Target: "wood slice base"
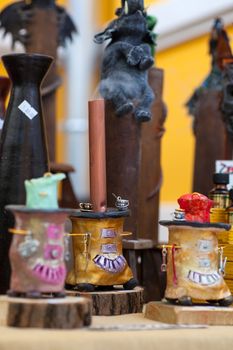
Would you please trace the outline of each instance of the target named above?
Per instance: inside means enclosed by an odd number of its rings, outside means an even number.
[[[66,291],[68,296],[81,296],[88,297],[92,302],[92,314],[99,316],[108,316],[128,314],[135,313],[141,313],[142,311],[144,297],[143,299],[144,289],[141,287],[137,287],[132,290],[125,290],[122,288],[117,287],[113,290],[107,291],[97,291],[89,293],[85,292],[73,291]]]
[[[80,298],[74,297],[69,297],[62,299],[31,299],[15,298],[4,296],[0,297],[1,321],[1,325],[6,326],[24,328],[36,328],[59,329],[75,329],[91,325],[91,300],[81,297]]]
[[[145,313],[145,317],[152,320],[165,323],[174,324],[192,324],[215,325],[233,325],[233,306],[228,307],[206,306],[184,306],[172,305],[161,302],[151,302],[146,305]]]

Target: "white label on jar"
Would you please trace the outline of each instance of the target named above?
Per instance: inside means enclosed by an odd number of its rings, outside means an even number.
[[[18,107],[31,121],[38,113],[25,99]]]

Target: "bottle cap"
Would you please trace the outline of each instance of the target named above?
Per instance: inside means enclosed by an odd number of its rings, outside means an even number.
[[[214,173],[213,178],[214,185],[215,184],[228,184],[229,182],[229,174],[227,173]]]

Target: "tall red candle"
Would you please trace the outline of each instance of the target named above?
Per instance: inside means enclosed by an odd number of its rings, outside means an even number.
[[[91,202],[93,205],[93,210],[96,212],[105,212],[107,207],[106,200],[106,160],[105,137],[105,103],[103,99],[89,101],[89,144],[90,166],[90,194]]]

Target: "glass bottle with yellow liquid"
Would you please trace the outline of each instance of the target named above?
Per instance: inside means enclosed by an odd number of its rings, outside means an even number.
[[[229,174],[223,173],[215,173],[213,176],[213,181],[215,185],[213,189],[211,190],[209,194],[209,198],[213,201],[213,206],[211,210],[210,221],[213,222],[227,222],[226,208],[228,208],[230,204],[229,193],[227,186],[229,182]]]

